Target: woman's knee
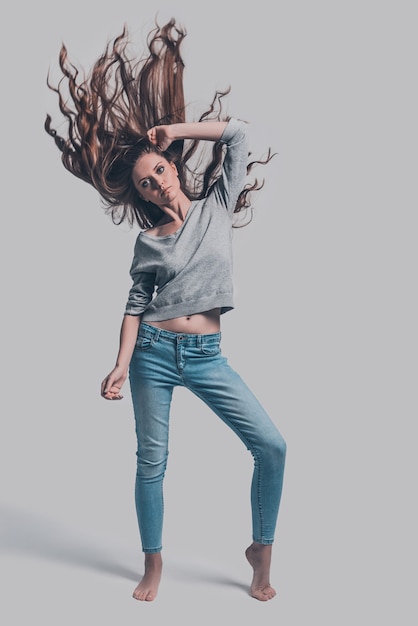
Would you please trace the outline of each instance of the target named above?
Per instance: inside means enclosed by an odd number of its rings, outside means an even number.
[[[283,437],[279,434],[279,435],[276,442],[276,450],[278,455],[284,458],[286,457],[287,448],[287,444]]]
[[[265,441],[263,446],[261,450],[261,454],[266,460],[268,459],[274,466],[278,465],[280,466],[284,465],[287,450],[287,446],[286,442],[279,432],[277,431],[274,435],[270,435],[268,439]]]
[[[137,477],[143,481],[148,483],[157,482],[164,477],[167,465],[168,453],[158,457],[153,456],[151,457],[137,453],[137,469],[136,473]]]

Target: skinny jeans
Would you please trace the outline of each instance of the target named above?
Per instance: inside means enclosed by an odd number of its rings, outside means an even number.
[[[220,346],[221,334],[192,334],[176,333],[157,328],[142,322],[130,365],[129,376],[136,426],[137,444],[137,466],[135,486],[135,501],[143,553],[161,552],[164,507],[163,494],[163,481],[167,465],[169,432],[169,415],[173,391],[176,386],[187,388],[199,398],[226,424],[235,432],[252,454],[254,465],[251,489],[252,533],[253,541],[263,544],[273,543],[282,490],[286,450],[286,443],[271,419],[251,391],[222,355]]]

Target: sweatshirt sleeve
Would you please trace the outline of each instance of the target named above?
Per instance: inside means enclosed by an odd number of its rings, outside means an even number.
[[[240,192],[243,188],[247,171],[248,153],[247,123],[231,117],[224,131],[220,140],[226,147],[226,152],[223,163],[221,175],[215,184],[212,191],[216,195],[218,203],[225,207],[232,217],[238,196]]]
[[[133,283],[128,295],[128,300],[125,309],[125,314],[130,315],[141,315],[149,303],[151,301],[154,287],[154,274],[143,272],[137,272],[139,273],[131,274]]]
[[[140,241],[139,236],[135,246],[134,256],[130,270],[130,274],[133,282],[129,292],[125,310],[125,314],[130,315],[141,315],[147,306],[151,301],[153,296],[155,284],[155,273],[147,263],[141,262]]]

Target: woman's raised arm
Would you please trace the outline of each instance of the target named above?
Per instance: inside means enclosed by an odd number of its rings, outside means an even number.
[[[177,140],[191,139],[192,140],[198,140],[219,141],[227,125],[227,122],[217,121],[206,121],[204,122],[176,123],[169,125],[163,125],[155,126],[148,130],[147,135],[151,143],[163,151],[167,150],[171,143]]]

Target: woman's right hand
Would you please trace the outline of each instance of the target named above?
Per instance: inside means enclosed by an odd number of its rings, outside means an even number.
[[[116,366],[105,378],[102,382],[101,387],[101,396],[108,400],[119,400],[124,397],[120,395],[120,391],[127,377],[127,372],[120,367],[121,366]]]
[[[159,125],[151,128],[147,131],[147,135],[150,142],[163,152],[166,151],[173,141],[173,138],[171,134],[172,129],[171,126],[173,125]]]

